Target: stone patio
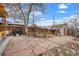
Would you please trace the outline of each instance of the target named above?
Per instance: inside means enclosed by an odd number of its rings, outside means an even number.
[[[73,41],[71,40],[75,37],[69,36],[57,36],[50,38],[37,38],[33,37],[21,36],[15,37],[17,36],[10,36],[9,38],[11,39],[8,44],[4,52],[4,55],[7,56],[31,56],[35,55],[33,56],[37,55],[36,56],[47,51],[48,50],[55,47],[58,47],[67,43],[68,42]]]

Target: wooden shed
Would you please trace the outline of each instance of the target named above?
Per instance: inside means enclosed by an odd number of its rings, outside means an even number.
[[[50,27],[51,29],[55,29],[55,31],[53,31],[57,34],[62,35],[68,35],[68,29],[65,24],[58,24],[60,25],[55,25]]]

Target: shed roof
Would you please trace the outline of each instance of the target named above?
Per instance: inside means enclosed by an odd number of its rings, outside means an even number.
[[[51,28],[62,28],[66,25],[64,24],[61,24],[57,25],[51,26]]]

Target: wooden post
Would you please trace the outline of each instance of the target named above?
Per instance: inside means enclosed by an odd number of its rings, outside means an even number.
[[[6,39],[6,28],[7,22],[6,24],[6,19],[5,17],[3,22],[4,24],[4,28],[5,36],[4,36]]]

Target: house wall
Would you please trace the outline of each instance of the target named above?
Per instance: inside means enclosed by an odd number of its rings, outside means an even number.
[[[64,35],[64,28],[60,28],[60,35]]]
[[[68,28],[64,28],[64,35],[68,35]]]
[[[65,27],[61,28],[60,29],[60,34],[63,35],[68,35],[68,29]]]
[[[29,31],[28,32],[29,35],[30,33],[31,32],[34,34],[35,32],[35,35],[39,35],[39,33],[42,37],[42,35],[45,36],[49,36],[58,35],[62,35],[63,36],[68,34],[68,30],[67,27],[63,26],[63,27],[56,28],[60,30],[49,30],[42,28],[36,28],[38,27],[35,28],[28,28]],[[36,30],[35,31],[35,29],[36,29]],[[30,30],[31,29],[31,31]]]

